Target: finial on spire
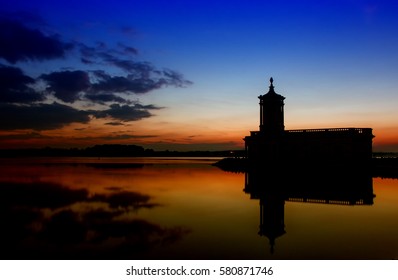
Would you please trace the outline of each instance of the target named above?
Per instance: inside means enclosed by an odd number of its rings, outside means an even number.
[[[273,78],[271,76],[270,80],[269,93],[275,93],[274,90],[273,82]]]

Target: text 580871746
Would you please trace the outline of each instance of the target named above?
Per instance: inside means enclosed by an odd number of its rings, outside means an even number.
[[[220,267],[219,271],[219,275],[223,276],[224,275],[265,275],[272,275],[273,273],[272,267]]]

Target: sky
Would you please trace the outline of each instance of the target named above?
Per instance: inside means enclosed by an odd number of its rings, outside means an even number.
[[[258,130],[259,120],[258,96],[268,92],[269,77],[274,77],[275,91],[285,97],[285,129],[352,127],[371,127],[375,136],[373,143],[374,151],[398,151],[398,1],[376,0],[353,0],[313,1],[309,0],[249,1],[195,1],[155,1],[151,0],[111,1],[42,1],[0,0],[0,148],[85,147],[100,144],[134,144],[157,150],[219,150],[240,149],[244,147],[243,138],[252,131]]]

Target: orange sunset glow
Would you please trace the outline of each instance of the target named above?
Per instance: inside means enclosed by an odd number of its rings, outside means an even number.
[[[398,104],[397,57],[398,41],[396,34],[398,23],[394,1],[348,1],[344,3],[300,4],[290,0],[283,4],[266,2],[253,5],[243,2],[228,5],[212,3],[210,10],[207,2],[171,4],[137,2],[95,3],[95,13],[89,3],[80,3],[78,9],[73,2],[19,1],[0,7],[0,149],[57,147],[55,148],[81,148],[101,144],[135,144],[147,149],[184,151],[203,150],[231,150],[244,148],[242,139],[249,131],[258,130],[259,120],[258,96],[267,92],[269,76],[275,77],[275,91],[285,97],[285,129],[356,127],[372,127],[374,135],[374,151],[398,151]]]

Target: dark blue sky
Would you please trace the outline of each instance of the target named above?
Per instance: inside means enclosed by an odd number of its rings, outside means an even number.
[[[269,77],[274,76],[276,91],[286,97],[286,128],[343,127],[374,127],[376,149],[398,150],[397,96],[398,80],[398,1],[368,0],[325,1],[33,1],[1,1],[0,7],[2,46],[0,50],[1,93],[0,134],[4,146],[48,145],[67,146],[83,146],[101,142],[136,143],[159,149],[213,149],[242,147],[242,136],[258,127],[258,113],[257,96],[267,90]]]

